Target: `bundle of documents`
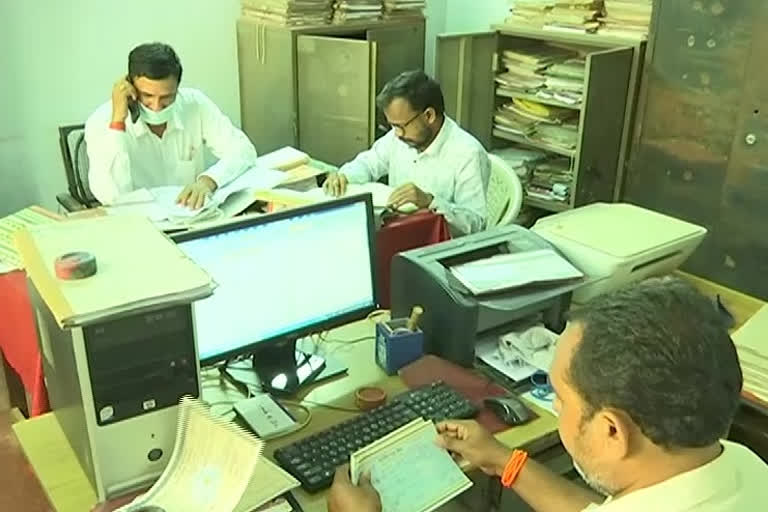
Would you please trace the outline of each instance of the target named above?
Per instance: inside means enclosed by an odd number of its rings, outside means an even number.
[[[102,216],[91,218],[29,227],[16,233],[15,240],[24,268],[59,325],[64,328],[81,325],[101,319],[173,303],[188,303],[212,295],[214,285],[210,276],[190,259],[146,218],[129,216]],[[96,257],[97,273],[89,278],[75,280],[64,280],[57,278],[54,269],[54,261],[62,254],[85,251]]]
[[[14,242],[14,235],[18,231],[40,225],[45,225],[55,223],[61,219],[58,215],[36,206],[32,206],[0,219],[0,273],[3,273],[22,268],[22,263],[18,251]]]
[[[530,135],[531,140],[545,144],[554,148],[571,151],[576,148],[578,141],[578,126],[576,121],[570,121],[558,125],[548,124],[538,124],[534,133]]]
[[[538,123],[553,124],[560,124],[573,118],[577,114],[574,110],[547,105],[537,102],[518,98],[514,98],[512,102],[504,105],[504,108],[521,116],[532,120]]]
[[[330,22],[332,11],[332,0],[241,0],[242,12],[244,16],[255,18],[266,23],[284,26],[296,26],[326,24]]]
[[[382,4],[381,0],[338,0],[334,3],[333,20],[334,23],[341,23],[361,21],[375,21],[381,19],[382,13]]]
[[[600,24],[598,17],[602,14],[603,0],[557,0],[555,5],[547,14],[547,20],[543,28],[550,30],[577,32],[581,33],[586,32],[594,32],[599,28]]]
[[[511,25],[519,25],[536,28],[541,28],[546,22],[547,13],[555,6],[556,0],[514,0],[510,8],[510,13],[505,23]]]
[[[530,176],[525,186],[527,195],[536,198],[566,202],[570,196],[573,179],[573,172],[571,166],[571,160],[566,157],[555,157],[543,161],[537,162],[533,165],[530,172]]]
[[[496,76],[495,80],[498,85],[497,91],[500,95],[509,96],[518,93],[535,94],[540,90],[545,87],[547,78],[546,71],[549,67],[563,62],[575,56],[574,52],[547,45],[539,44],[506,50],[502,54],[502,61],[505,71]]]
[[[522,180],[527,180],[528,176],[528,166],[548,158],[548,154],[542,151],[535,149],[525,148],[518,145],[514,145],[506,148],[493,150],[492,153],[502,159],[518,176]]]
[[[624,37],[641,40],[646,38],[648,34],[648,30],[653,4],[652,0],[605,0],[605,14],[600,20],[603,24],[600,28],[599,33],[619,37]]]
[[[743,375],[743,392],[746,396],[768,409],[768,345],[765,334],[768,329],[768,306],[764,306],[731,336],[737,349]]]
[[[450,273],[474,295],[479,295],[498,292],[534,284],[547,284],[582,278],[584,274],[551,248],[538,250],[496,255],[486,258],[450,267]]]
[[[423,18],[423,11],[427,3],[423,0],[383,0],[384,14],[384,18],[391,18],[400,19],[405,18]]]
[[[538,122],[528,117],[522,116],[510,108],[512,102],[501,105],[496,111],[494,115],[494,129],[504,133],[523,137],[527,137],[534,133]]]
[[[362,474],[370,475],[371,483],[381,498],[382,512],[429,512],[439,507],[473,485],[448,453],[436,444],[437,432],[433,423],[419,418],[352,454],[350,458],[350,473],[352,481],[356,486]]]
[[[262,465],[264,443],[250,433],[231,423],[211,415],[209,409],[195,399],[184,397],[181,402],[174,448],[168,465],[159,479],[149,490],[115,512],[130,512],[149,509],[212,512],[249,511],[276,496],[268,496],[259,503],[251,502],[245,506],[241,506],[249,485]],[[270,480],[262,480],[260,485],[270,487]]]

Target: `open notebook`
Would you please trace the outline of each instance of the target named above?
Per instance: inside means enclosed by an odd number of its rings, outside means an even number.
[[[348,184],[345,197],[369,193],[372,195],[372,201],[375,209],[383,209],[388,206],[389,198],[395,189],[385,184],[375,182],[363,184]],[[317,188],[304,193],[309,197],[319,201],[324,201],[335,199],[334,197],[330,196],[321,188]],[[419,209],[414,203],[408,203],[397,209],[402,213],[411,213]]]
[[[357,484],[362,474],[369,474],[373,486],[379,494],[382,502],[382,512],[430,512],[472,486],[472,483],[447,452],[436,444],[437,432],[433,423],[419,418],[352,454],[350,460],[350,472],[353,483]]]

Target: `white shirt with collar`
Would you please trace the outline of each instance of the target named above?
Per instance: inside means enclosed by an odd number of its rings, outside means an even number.
[[[141,118],[134,124],[128,116],[125,132],[109,128],[112,106],[110,101],[100,106],[86,121],[85,132],[89,162],[89,184],[94,196],[104,204],[111,204],[120,196],[137,189],[173,185],[185,185],[193,183],[201,173],[208,176],[221,188],[254,164],[257,156],[255,148],[247,136],[232,123],[207,96],[195,89],[179,88],[175,100],[175,109],[162,138],[155,136]],[[204,172],[204,145],[209,148],[218,161]]]
[[[754,512],[768,509],[768,465],[749,449],[739,444],[727,441],[721,441],[723,450],[717,458],[705,465],[690,471],[680,474],[656,485],[636,491],[616,499],[610,498],[600,505],[590,505],[583,512]]]
[[[385,175],[389,175],[389,185],[395,188],[410,182],[425,192],[433,195],[434,199],[429,208],[444,215],[452,230],[464,234],[473,233],[484,229],[487,219],[486,195],[490,174],[490,161],[484,148],[474,137],[462,129],[451,119],[445,116],[443,125],[433,142],[421,153],[398,138],[393,129],[374,143],[370,149],[361,153],[352,161],[342,166],[339,171],[346,176],[349,182],[359,184],[375,181]]]

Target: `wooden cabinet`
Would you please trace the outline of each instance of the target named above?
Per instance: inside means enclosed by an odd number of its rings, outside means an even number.
[[[568,157],[573,176],[568,199],[563,201],[526,197],[525,204],[550,211],[559,211],[597,201],[612,201],[618,198],[623,171],[624,159],[636,94],[638,70],[644,43],[587,34],[567,34],[541,30],[503,27],[487,32],[438,36],[436,52],[436,74],[446,97],[446,112],[462,126],[478,138],[489,151],[514,144]],[[500,56],[504,50],[545,44],[579,51],[584,56],[585,64],[583,98],[580,104],[570,105],[552,99],[546,100],[528,94],[497,91],[494,78],[499,70]],[[578,117],[577,143],[571,150],[557,147],[520,135],[514,135],[494,128],[494,113],[498,106],[512,98],[535,101],[545,105],[573,109]]]
[[[315,158],[338,165],[350,160],[360,151],[366,149],[383,131],[376,121],[382,118],[375,105],[375,96],[385,83],[404,70],[424,68],[424,20],[416,20],[296,27],[273,26],[242,16],[237,23],[238,49],[242,126],[260,154],[288,145],[300,148]]]

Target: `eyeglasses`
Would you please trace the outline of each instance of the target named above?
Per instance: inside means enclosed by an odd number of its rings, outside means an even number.
[[[416,119],[423,114],[424,114],[424,111],[418,113],[411,118],[407,121],[401,124],[393,123],[388,123],[391,128],[404,132],[408,125],[410,124]]]

